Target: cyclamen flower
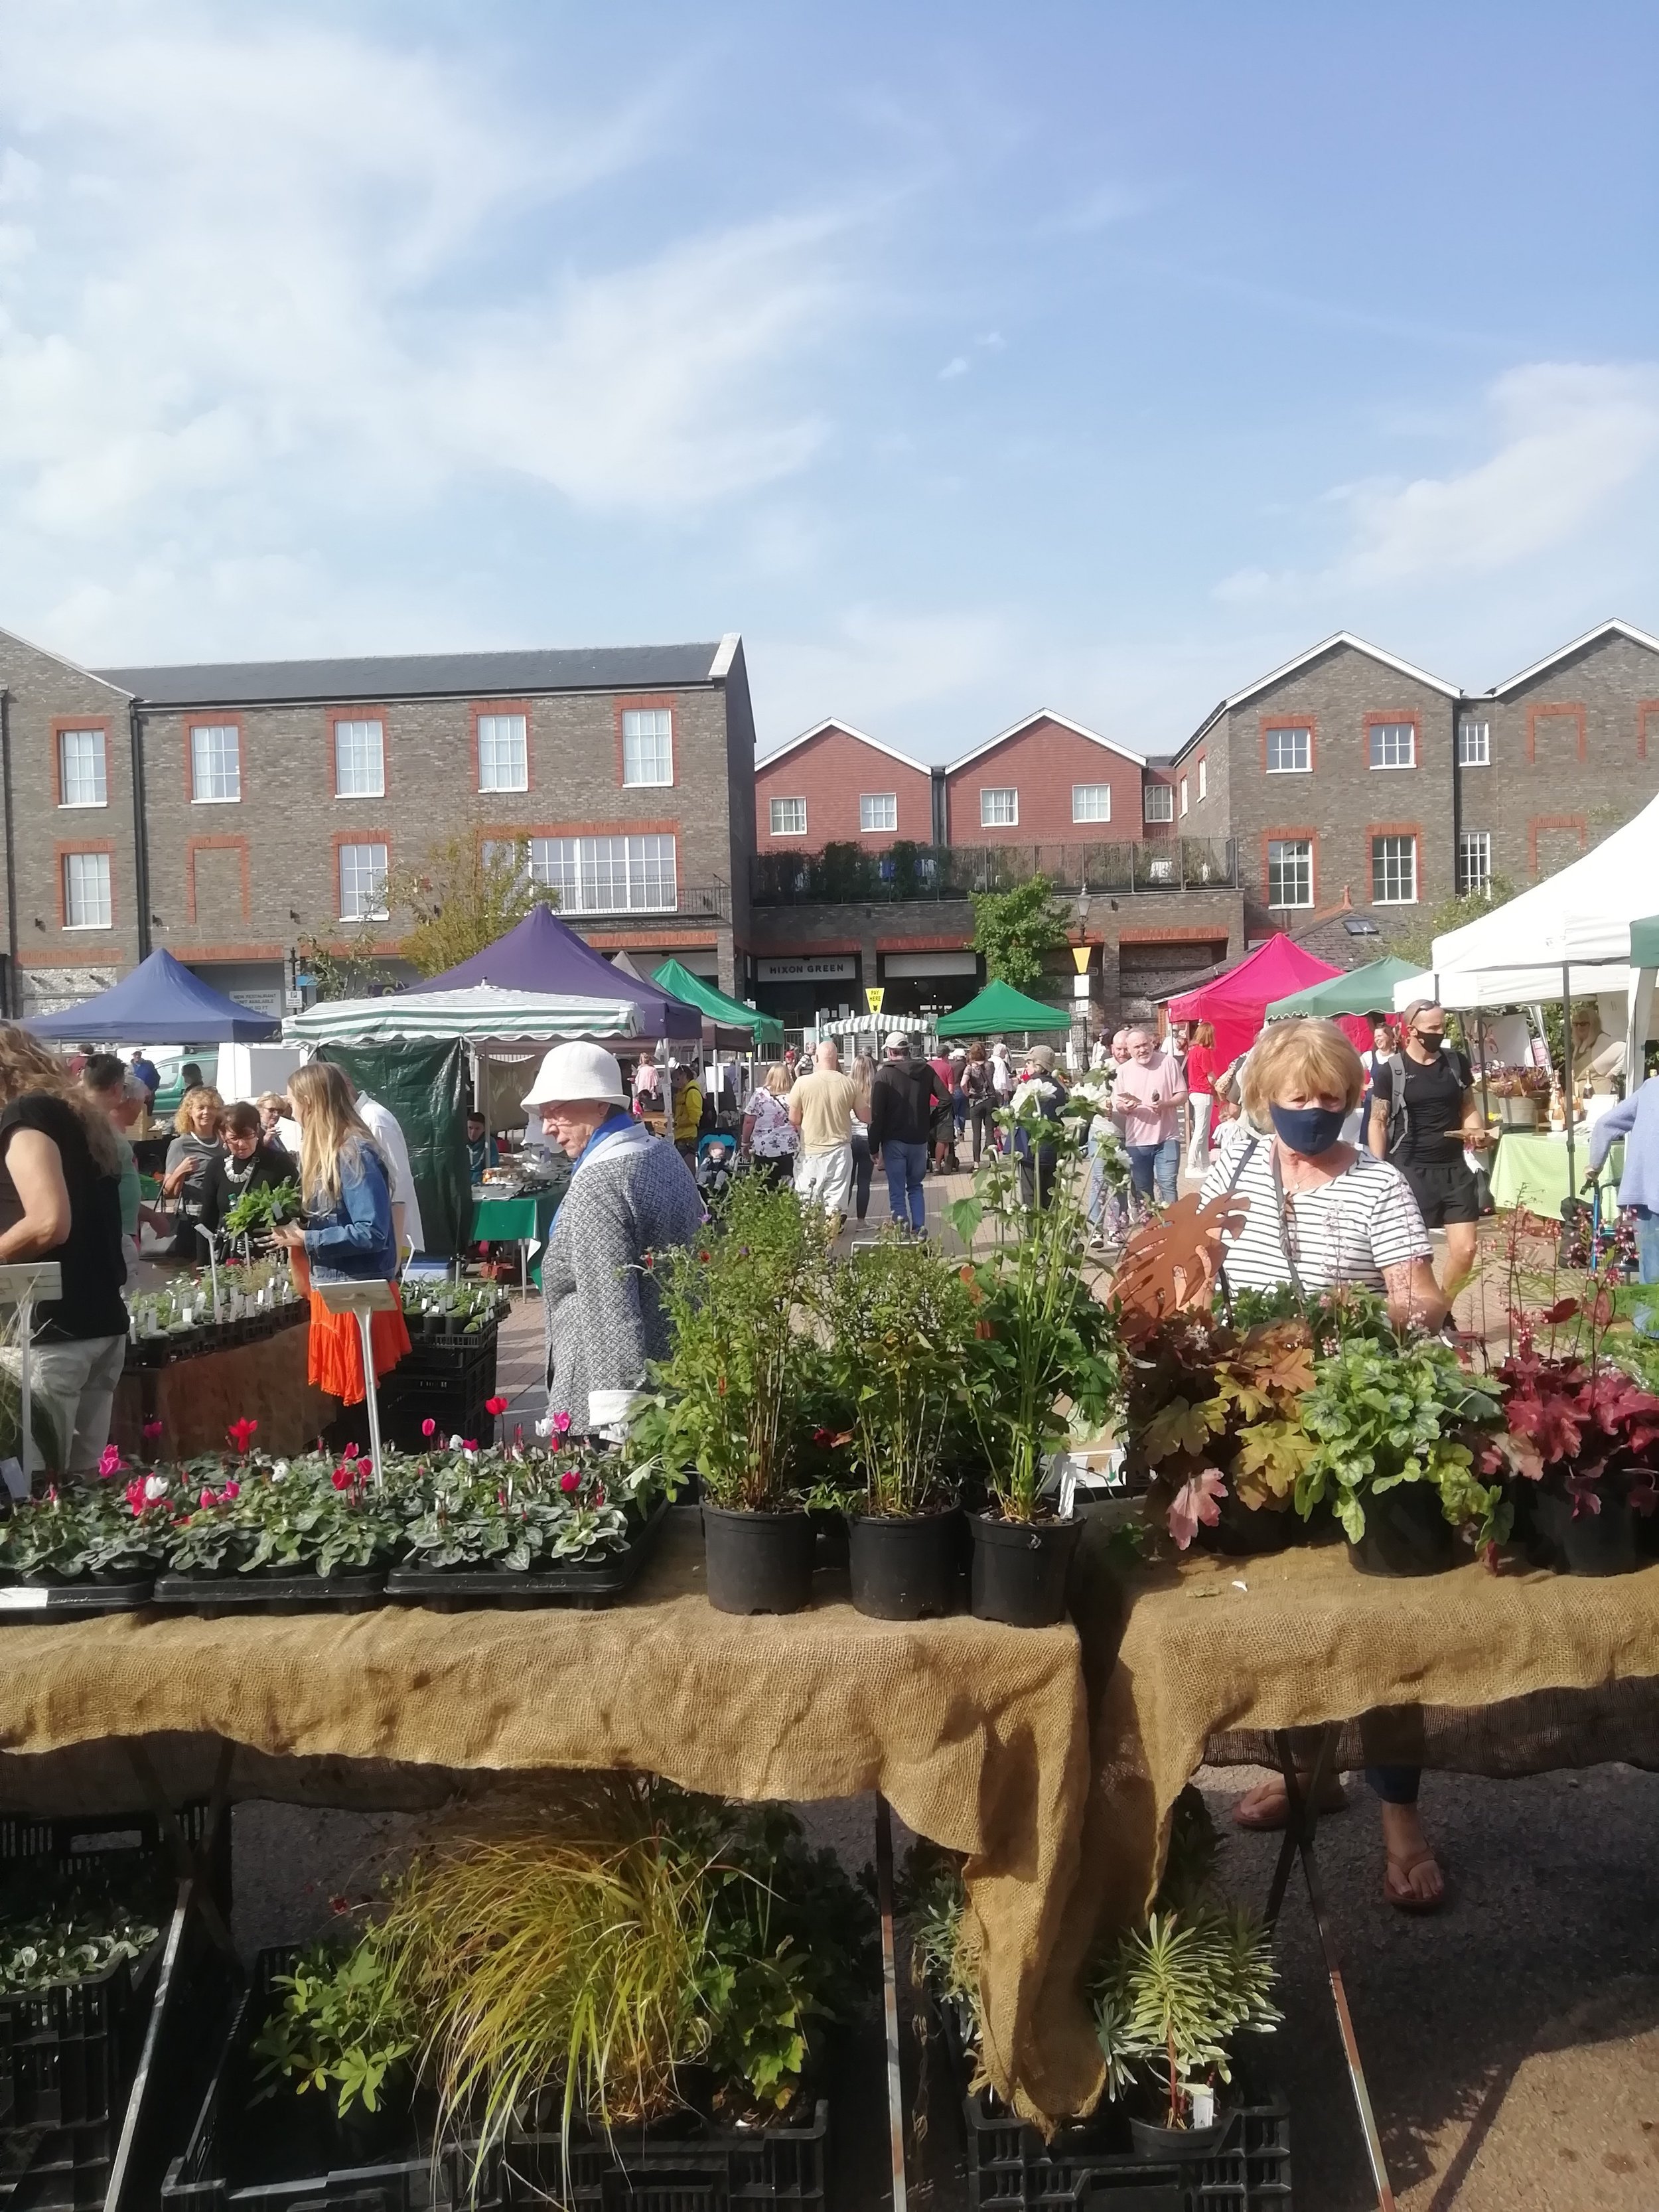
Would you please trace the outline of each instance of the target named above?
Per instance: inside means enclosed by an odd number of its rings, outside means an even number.
[[[349,1470],[343,1465],[335,1467],[331,1478],[332,1486],[338,1492],[343,1492],[352,1487],[353,1477]]]
[[[167,1479],[161,1475],[153,1474],[145,1479],[143,1485],[144,1496],[147,1502],[153,1503],[166,1496],[168,1487]]]
[[[227,1500],[233,1499],[240,1495],[240,1485],[233,1480],[228,1480],[223,1485],[221,1494],[222,1498]]]
[[[204,1509],[210,1509],[216,1503],[216,1495],[211,1488],[204,1487],[199,1495],[198,1504]]]
[[[127,1504],[135,1516],[141,1514],[149,1501],[146,1493],[146,1485],[143,1480],[136,1478],[125,1486],[125,1495]]]
[[[112,1443],[106,1447],[100,1459],[98,1471],[101,1478],[107,1479],[122,1471],[123,1462],[118,1446]]]
[[[485,1401],[485,1410],[493,1418],[497,1418],[509,1409],[510,1401],[507,1398],[497,1395],[490,1398]]]
[[[258,1427],[258,1419],[242,1419],[231,1424],[227,1431],[228,1439],[239,1455],[246,1455]]]
[[[359,1454],[359,1448],[354,1441],[346,1444],[343,1448],[343,1457],[349,1461],[356,1459]]]
[[[422,1436],[429,1438],[436,1433],[437,1425],[434,1419],[428,1417],[421,1423]]]
[[[164,1424],[159,1418],[143,1422],[142,1428],[142,1434],[145,1443],[153,1443],[160,1439],[164,1431]]]
[[[571,1425],[571,1417],[568,1412],[561,1411],[551,1416],[551,1429],[554,1433],[562,1437],[568,1431]]]
[[[560,1490],[567,1495],[573,1493],[580,1487],[580,1477],[574,1470],[568,1470],[560,1477]]]

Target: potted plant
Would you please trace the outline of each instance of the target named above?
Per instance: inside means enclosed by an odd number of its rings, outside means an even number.
[[[1629,1571],[1641,1564],[1637,1524],[1650,1522],[1659,1504],[1659,1398],[1607,1358],[1602,1334],[1613,1303],[1605,1289],[1583,1305],[1572,1298],[1559,1301],[1534,1322],[1521,1322],[1515,1347],[1498,1371],[1508,1395],[1504,1414],[1518,1443],[1518,1488],[1528,1504],[1534,1557],[1574,1574],[1598,1576]],[[1577,1323],[1574,1342],[1557,1352],[1557,1331],[1565,1323]],[[1547,1327],[1547,1349],[1540,1351],[1536,1328]],[[1589,1340],[1582,1347],[1576,1336],[1587,1328]]]
[[[1441,1338],[1401,1336],[1392,1343],[1353,1340],[1317,1363],[1313,1386],[1302,1401],[1304,1424],[1315,1445],[1295,1478],[1295,1507],[1305,1520],[1321,1503],[1328,1505],[1349,1540],[1353,1564],[1364,1572],[1412,1576],[1442,1571],[1455,1563],[1454,1532],[1467,1528],[1483,1547],[1504,1540],[1513,1516],[1502,1478],[1513,1464],[1514,1449],[1504,1431],[1503,1389],[1494,1378],[1471,1373]]]
[[[653,1370],[654,1401],[641,1407],[635,1430],[635,1449],[672,1469],[694,1465],[701,1479],[708,1598],[722,1611],[784,1613],[802,1609],[810,1601],[816,1537],[801,1498],[800,1460],[821,1355],[809,1328],[823,1308],[826,1231],[821,1215],[805,1212],[793,1191],[736,1177],[700,1245],[646,1259],[656,1273],[672,1332],[670,1357]]]
[[[1528,1067],[1488,1072],[1486,1085],[1487,1097],[1498,1102],[1499,1121],[1503,1127],[1530,1129],[1536,1127],[1540,1109],[1547,1108],[1553,1087],[1549,1070]]]
[[[1097,1430],[1117,1401],[1119,1373],[1111,1317],[1085,1273],[1088,1228],[1078,1176],[1079,1139],[1071,1125],[1042,1120],[1031,1103],[997,1119],[1058,1153],[1049,1204],[1030,1207],[1019,1201],[1013,1158],[996,1156],[978,1171],[975,1194],[947,1209],[954,1228],[970,1252],[981,1225],[989,1218],[997,1233],[989,1255],[963,1268],[977,1307],[972,1353],[964,1372],[969,1407],[991,1496],[990,1510],[969,1516],[973,1539],[972,1609],[976,1617],[1020,1626],[1048,1626],[1063,1617],[1067,1573],[1082,1525],[1074,1516],[1060,1517],[1042,1495],[1049,1455],[1066,1441],[1073,1421],[1086,1431]]]
[[[939,1616],[958,1607],[958,1515],[950,1461],[954,1418],[962,1401],[963,1365],[974,1344],[977,1313],[971,1287],[926,1243],[892,1235],[868,1251],[856,1252],[831,1274],[826,1297],[826,1382],[837,1403],[853,1476],[861,1487],[848,1499],[850,1593],[856,1609],[882,1619],[910,1620]]]
[[[316,1943],[299,1954],[287,1971],[267,1975],[270,2009],[248,2048],[258,2085],[252,2101],[256,2105],[286,2093],[297,2099],[314,2091],[327,2098],[352,2163],[363,2163],[395,2147],[406,2129],[415,2090],[413,2057],[418,2044],[418,2024],[392,1984],[373,1924],[349,1943]]]

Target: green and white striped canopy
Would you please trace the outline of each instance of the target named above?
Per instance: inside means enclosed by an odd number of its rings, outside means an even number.
[[[489,1042],[535,1044],[574,1038],[614,1039],[637,1035],[640,1009],[633,1000],[551,994],[480,985],[458,990],[401,993],[377,998],[320,1003],[283,1021],[283,1042],[310,1044],[458,1040],[479,1046]]]

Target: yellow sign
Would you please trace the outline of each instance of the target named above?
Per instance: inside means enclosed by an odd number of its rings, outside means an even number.
[[[865,993],[868,1012],[872,1015],[879,1015],[882,1011],[884,996],[884,987],[867,987]]]
[[[1091,957],[1092,947],[1086,943],[1071,948],[1076,972],[1080,975],[1087,972]]]

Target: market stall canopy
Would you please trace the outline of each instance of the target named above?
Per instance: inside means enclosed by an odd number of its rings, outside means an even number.
[[[1630,927],[1629,965],[1636,969],[1659,969],[1659,915],[1632,921]]]
[[[749,1032],[757,1041],[782,1042],[782,1022],[727,996],[705,980],[692,974],[676,960],[670,959],[654,970],[652,979],[659,988],[700,1009],[705,1018],[719,1028],[740,1029]]]
[[[489,1044],[536,1045],[575,1037],[605,1039],[635,1036],[640,1031],[639,1006],[623,996],[589,997],[499,988],[487,985],[469,989],[395,994],[377,998],[320,1003],[290,1018],[283,1024],[284,1041],[317,1044],[362,1044],[416,1041],[459,1041],[479,1047]]]
[[[1171,1021],[1206,1021],[1214,1027],[1216,1065],[1223,1067],[1250,1047],[1266,1023],[1269,1006],[1312,984],[1341,977],[1344,971],[1306,951],[1281,933],[1269,939],[1224,974],[1166,1002]]]
[[[961,1009],[938,1020],[934,1032],[940,1037],[966,1036],[981,1037],[1002,1032],[1034,1033],[1070,1030],[1071,1014],[1030,998],[1003,980],[992,981]]]
[[[651,982],[632,981],[539,902],[529,915],[489,948],[424,983],[422,996],[488,985],[509,991],[629,1000],[637,1009],[637,1023],[627,1035],[699,1038],[703,1018],[699,1009]]]
[[[188,1045],[232,1042],[257,1042],[276,1036],[280,1020],[224,996],[193,974],[165,949],[157,949],[111,989],[60,1012],[25,1020],[21,1025],[37,1037],[48,1042]]]
[[[1270,1020],[1302,1015],[1333,1018],[1389,1010],[1394,1006],[1394,985],[1417,974],[1414,963],[1389,956],[1362,967],[1310,985],[1268,1004],[1265,1012]]]

